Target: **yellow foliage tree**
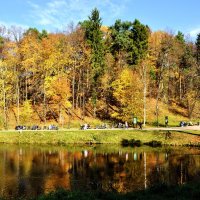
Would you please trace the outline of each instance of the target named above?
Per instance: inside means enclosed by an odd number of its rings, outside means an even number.
[[[142,113],[143,105],[143,101],[142,84],[139,78],[139,76],[130,69],[127,68],[123,70],[119,76],[112,84],[113,91],[113,95],[119,103],[119,107],[114,108],[116,111],[112,113],[112,117],[114,117],[120,120],[125,121],[131,121],[134,114],[135,115],[142,119],[142,117],[143,111]]]
[[[70,84],[65,75],[60,77],[56,76],[52,77],[48,76],[45,80],[45,88],[47,97],[51,100],[49,101],[51,101],[55,103],[64,103],[64,105],[71,95],[70,88]]]
[[[24,125],[25,123],[25,125],[29,124],[32,118],[33,113],[33,109],[30,101],[29,100],[25,100],[27,101],[24,101],[23,106],[20,113],[20,123]]]
[[[70,88],[70,84],[66,76],[56,76],[52,77],[48,76],[45,80],[45,87],[46,95],[49,100],[49,102],[51,102],[58,105],[58,109],[60,122],[61,123],[63,117],[62,116],[63,108],[67,108],[67,109],[71,108],[71,104],[69,100],[69,99],[71,96]]]

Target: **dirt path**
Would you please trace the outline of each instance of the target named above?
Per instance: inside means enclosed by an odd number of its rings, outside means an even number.
[[[143,130],[178,130],[182,131],[187,130],[199,130],[200,132],[200,126],[187,126],[185,127],[163,127],[149,128],[143,128]]]

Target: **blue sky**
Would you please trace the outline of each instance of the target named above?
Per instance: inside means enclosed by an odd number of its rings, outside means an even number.
[[[40,30],[45,29],[49,31],[63,31],[73,21],[75,25],[79,21],[85,20],[90,15],[91,11],[94,7],[98,8],[104,25],[113,25],[116,19],[132,21],[136,18],[140,20],[142,23],[146,24],[154,31],[158,30],[171,31],[175,33],[179,30],[183,32],[186,35],[190,34],[194,39],[200,31],[200,0],[6,0],[2,0],[0,8],[0,24],[8,26],[14,25],[24,27],[22,28],[35,27]]]

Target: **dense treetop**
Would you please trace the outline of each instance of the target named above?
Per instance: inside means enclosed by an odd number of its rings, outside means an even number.
[[[184,108],[187,112],[185,118],[200,117],[200,33],[195,42],[188,41],[180,30],[176,35],[162,31],[152,32],[148,25],[144,25],[137,19],[130,21],[123,21],[119,19],[110,27],[103,27],[99,11],[95,8],[87,19],[75,27],[71,26],[67,31],[55,33],[48,33],[44,30],[40,32],[35,28],[30,28],[25,31],[18,27],[6,28],[2,26],[0,30],[0,101],[1,117],[0,115],[1,126],[5,128],[9,125],[12,112],[15,117],[15,124],[26,124],[36,112],[41,122],[46,123],[50,118],[60,123],[66,113],[70,115],[74,112],[83,120],[85,116],[92,115],[101,119],[109,119],[117,121],[131,121],[134,114],[142,121],[148,121],[146,114],[150,105],[154,109],[155,121],[159,122],[159,106],[161,102],[169,107],[173,105]]]

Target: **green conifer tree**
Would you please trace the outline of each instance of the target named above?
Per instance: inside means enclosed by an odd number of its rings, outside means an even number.
[[[196,53],[197,63],[200,68],[200,32],[197,36],[196,43]]]
[[[146,55],[148,48],[148,39],[150,30],[149,30],[148,26],[141,24],[139,20],[135,19],[135,20],[133,23],[131,30],[130,38],[131,40],[131,44],[129,50],[129,64],[134,65],[138,64],[139,60],[140,60]]]
[[[84,30],[85,30],[85,34],[86,40],[89,45],[91,49],[91,56],[92,76],[92,101],[94,109],[94,116],[96,116],[96,107],[98,95],[98,88],[100,84],[100,77],[103,75],[104,71],[105,60],[104,55],[104,49],[103,34],[101,30],[101,24],[102,26],[101,19],[99,13],[99,12],[96,8],[91,12],[91,16],[89,16],[89,20],[84,21],[81,25]]]

